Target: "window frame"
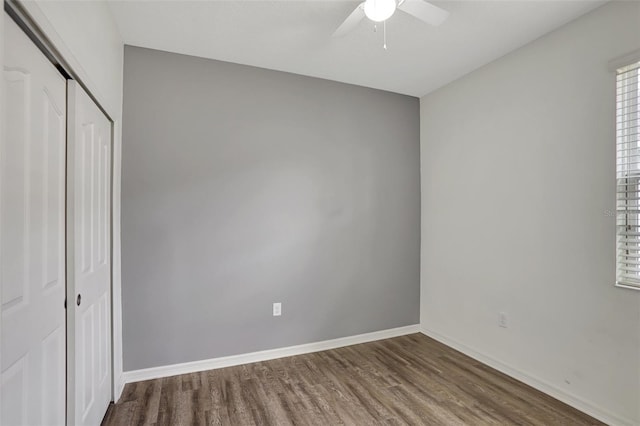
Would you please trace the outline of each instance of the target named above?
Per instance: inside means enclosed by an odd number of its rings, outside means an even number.
[[[627,57],[625,63],[618,62],[615,67],[616,79],[615,113],[616,133],[616,242],[615,255],[616,273],[615,286],[618,287],[640,291],[640,238],[640,82],[640,58],[631,59]],[[633,84],[637,87],[629,91],[626,87]],[[633,74],[622,79],[619,76],[629,73]],[[629,78],[636,81],[629,83],[623,82]],[[630,133],[630,129],[635,129],[635,133]],[[638,259],[630,261],[629,257]],[[628,277],[633,274],[637,277]]]

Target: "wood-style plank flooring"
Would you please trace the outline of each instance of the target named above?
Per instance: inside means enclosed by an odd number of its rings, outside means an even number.
[[[331,350],[246,365],[127,384],[120,400],[109,408],[102,425],[424,425],[601,425],[598,421],[538,391],[421,334],[406,336]]]

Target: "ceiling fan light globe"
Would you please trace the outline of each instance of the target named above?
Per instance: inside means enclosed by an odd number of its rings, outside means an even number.
[[[366,17],[375,22],[380,22],[384,21],[392,16],[396,9],[397,5],[395,0],[366,0],[364,6],[364,10]]]

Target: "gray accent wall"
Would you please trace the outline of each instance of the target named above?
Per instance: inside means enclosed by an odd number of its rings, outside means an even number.
[[[122,278],[124,367],[127,371],[314,342],[419,323],[420,279],[420,184],[419,99],[407,96],[270,70],[128,46],[125,50],[122,182]],[[282,302],[282,317],[272,317],[272,302]]]

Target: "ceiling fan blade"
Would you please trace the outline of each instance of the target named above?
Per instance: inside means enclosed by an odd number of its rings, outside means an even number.
[[[345,20],[336,30],[333,34],[333,37],[339,37],[343,36],[355,28],[360,21],[365,17],[364,8],[364,3],[360,3],[356,8]]]
[[[449,15],[449,12],[425,1],[421,0],[405,0],[399,4],[398,9],[399,9],[413,16],[422,21],[434,26],[438,26],[444,22]]]

